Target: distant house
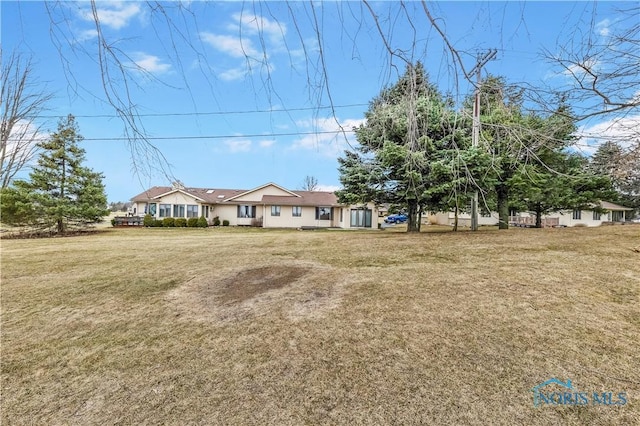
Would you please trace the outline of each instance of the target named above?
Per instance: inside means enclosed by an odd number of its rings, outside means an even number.
[[[542,216],[542,227],[559,226],[567,227],[580,226],[588,226],[590,227],[599,226],[605,223],[623,223],[631,220],[631,216],[633,209],[622,206],[606,201],[601,201],[599,207],[606,211],[601,213],[592,209],[587,209],[565,210],[554,212]],[[513,212],[509,218],[510,225],[515,226],[534,226],[536,222],[536,215],[532,212]],[[440,212],[429,215],[429,223],[444,225],[453,225],[455,220],[455,214],[452,212]],[[478,222],[479,226],[488,225],[497,225],[499,221],[498,212],[491,212],[479,215]],[[458,213],[458,222],[459,226],[470,226],[471,222],[471,216],[467,213]]]
[[[334,192],[310,191],[292,191],[273,183],[268,183],[253,189],[247,190],[237,189],[191,188],[176,184],[170,187],[153,187],[131,198],[133,215],[142,216],[148,214],[157,219],[168,217],[185,218],[204,216],[211,225],[216,216],[221,221],[227,220],[231,226],[257,226],[265,228],[377,228],[378,211],[372,202],[365,205],[340,205]]]
[[[588,226],[590,227],[599,226],[604,223],[623,223],[632,219],[633,208],[629,208],[605,201],[600,201],[600,207],[606,211],[601,213],[594,210],[584,209],[566,210],[552,213],[544,217],[549,218],[557,218],[559,226],[565,226],[569,227],[578,226]]]

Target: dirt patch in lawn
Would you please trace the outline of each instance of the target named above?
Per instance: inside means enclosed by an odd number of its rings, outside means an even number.
[[[338,306],[343,295],[346,282],[345,275],[333,268],[304,262],[257,266],[206,274],[192,279],[184,285],[169,292],[166,299],[177,309],[176,315],[190,320],[226,322],[243,320],[278,313],[294,321],[307,318],[322,317],[329,311]]]
[[[230,277],[226,278],[221,284],[221,290],[219,298],[223,303],[235,302],[240,303],[251,299],[265,292],[294,284],[296,280],[300,279],[309,272],[312,268],[299,266],[265,266],[243,270]]]

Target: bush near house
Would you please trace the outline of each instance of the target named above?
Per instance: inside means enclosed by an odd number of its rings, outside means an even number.
[[[198,225],[198,218],[191,217],[193,218],[189,218],[187,222],[189,228],[190,227],[197,227]]]
[[[203,216],[202,216],[198,219],[197,223],[198,227],[205,228],[209,227],[208,226],[208,223],[205,217]]]
[[[154,225],[155,220],[150,214],[146,214],[143,219],[143,225],[146,227],[153,227]]]
[[[162,220],[162,226],[165,227],[175,227],[175,219],[172,217],[167,217]]]
[[[213,222],[213,226],[220,226],[221,222],[220,223],[220,219],[217,215],[215,218],[214,216]]]
[[[229,224],[230,224],[228,220],[225,219],[224,221],[223,219],[222,226],[229,226]]]
[[[176,218],[175,221],[175,227],[187,227],[187,219],[183,218]]]

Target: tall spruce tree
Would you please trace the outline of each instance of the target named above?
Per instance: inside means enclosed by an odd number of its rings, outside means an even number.
[[[8,223],[27,225],[41,229],[53,229],[62,235],[70,226],[80,227],[100,221],[102,217],[108,214],[105,190],[102,180],[104,176],[82,165],[85,158],[85,151],[77,145],[84,139],[79,133],[74,117],[70,115],[59,122],[57,132],[53,133],[49,139],[39,144],[40,154],[37,164],[29,175],[30,179],[16,181],[2,198],[2,209],[9,211]]]
[[[408,232],[420,231],[420,215],[423,210],[431,205],[440,205],[442,196],[450,194],[444,186],[434,190],[436,184],[442,185],[445,176],[449,177],[453,172],[447,153],[456,153],[466,134],[456,130],[456,118],[451,105],[430,82],[422,64],[418,63],[414,65],[408,65],[406,70],[395,85],[385,89],[371,102],[368,110],[365,114],[366,123],[355,129],[358,145],[355,152],[346,152],[344,157],[339,160],[340,179],[344,189],[337,193],[341,202],[362,202],[371,200],[381,203],[388,203],[406,209],[408,218]],[[437,162],[439,168],[435,171],[431,166]]]

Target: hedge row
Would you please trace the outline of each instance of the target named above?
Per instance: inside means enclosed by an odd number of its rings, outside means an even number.
[[[170,217],[161,219],[155,219],[150,215],[146,214],[144,218],[143,223],[145,227],[200,227],[204,228],[208,227],[207,220],[202,216],[199,218],[174,218]]]

